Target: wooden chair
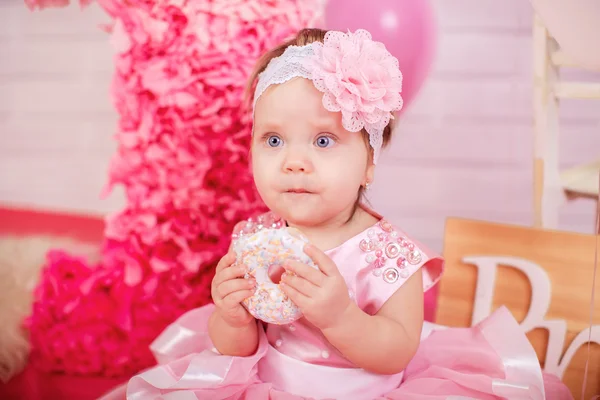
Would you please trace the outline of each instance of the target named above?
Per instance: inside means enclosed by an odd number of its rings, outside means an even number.
[[[570,389],[576,399],[583,398],[588,399],[600,394],[600,296],[596,296],[593,327],[590,331],[590,309],[596,240],[597,236],[450,218],[446,224],[444,243],[444,256],[446,260],[446,272],[441,282],[435,323],[448,326],[470,326],[484,318],[501,305],[506,305],[520,323],[536,351],[544,370],[558,375]],[[591,340],[585,397],[581,397],[584,373],[588,356],[588,338],[591,333]],[[600,277],[598,275],[596,288],[600,288]]]
[[[561,99],[600,99],[600,83],[590,82],[570,82],[563,79],[560,74],[561,68],[581,68],[559,49],[557,42],[553,39],[539,17],[535,14],[533,26],[534,79],[533,86],[534,120],[534,226],[555,229],[558,225],[558,215],[562,200],[556,192],[563,192],[569,200],[580,198],[590,198],[597,202],[599,193],[600,151],[598,160],[585,163],[560,172],[559,163],[559,110]]]

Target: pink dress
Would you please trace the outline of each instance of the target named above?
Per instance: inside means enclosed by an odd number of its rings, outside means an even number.
[[[258,350],[250,357],[235,357],[218,354],[207,333],[207,321],[215,306],[209,305],[189,312],[169,326],[151,345],[159,365],[134,377],[124,386],[107,395],[105,399],[124,398],[149,400],[154,399],[184,400],[207,399],[268,399],[277,400],[322,399],[362,400],[385,399],[421,400],[434,399],[573,399],[568,390],[556,377],[542,373],[536,354],[515,320],[506,309],[501,308],[483,322],[471,328],[442,328],[426,322],[418,352],[404,371],[395,375],[377,375],[355,367],[326,340],[320,332],[304,319],[289,325],[266,325],[260,333]],[[422,268],[425,291],[430,288],[440,279],[444,261],[382,218],[378,223],[339,246],[326,252],[337,265],[347,284],[351,298],[367,313],[374,314],[399,287],[418,269]],[[284,223],[268,212],[255,221],[249,220],[237,225],[234,235],[250,233],[263,227],[282,227]]]

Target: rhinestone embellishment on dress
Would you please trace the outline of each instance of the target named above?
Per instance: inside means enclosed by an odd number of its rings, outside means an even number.
[[[419,264],[422,260],[422,253],[412,242],[398,233],[389,222],[382,220],[376,225],[381,229],[372,228],[367,231],[367,238],[362,239],[359,244],[360,250],[366,253],[365,260],[372,269],[373,276],[381,277],[386,282],[392,284],[398,281],[400,278],[405,279],[410,275],[409,266]]]
[[[235,240],[242,236],[246,235],[250,235],[255,233],[265,228],[270,229],[278,229],[283,227],[284,223],[282,219],[276,216],[273,213],[269,212],[258,216],[259,217],[254,218],[249,218],[247,221],[239,223],[236,226],[232,235],[232,239]]]

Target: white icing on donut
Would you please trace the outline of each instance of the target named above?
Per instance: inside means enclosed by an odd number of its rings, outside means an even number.
[[[283,293],[278,284],[274,283],[269,276],[269,267],[282,267],[285,261],[291,259],[299,261],[317,269],[316,265],[303,251],[303,247],[309,240],[296,229],[292,228],[282,228],[280,229],[262,229],[252,234],[240,236],[233,244],[233,249],[237,257],[236,263],[244,265],[248,268],[246,277],[253,276],[257,283],[254,295],[246,299],[242,303],[254,317],[268,323],[281,325],[291,323],[301,318],[302,314],[298,307]]]

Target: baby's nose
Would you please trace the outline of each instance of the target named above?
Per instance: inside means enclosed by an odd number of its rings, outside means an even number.
[[[287,172],[309,172],[311,169],[311,163],[308,156],[302,152],[296,151],[294,152],[289,152],[286,156],[284,163],[284,170]]]

